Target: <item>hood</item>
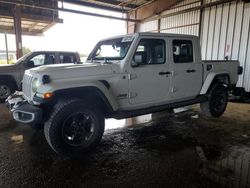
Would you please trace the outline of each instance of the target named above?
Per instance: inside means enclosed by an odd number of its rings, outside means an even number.
[[[5,74],[7,70],[7,73],[9,71],[16,70],[17,66],[17,64],[1,64],[0,66],[0,70],[1,74],[3,71]]]
[[[53,79],[61,79],[78,77],[85,76],[104,75],[113,73],[112,65],[108,64],[90,63],[85,63],[83,64],[58,64],[42,66],[28,70],[27,71],[26,73],[44,75],[48,75]]]

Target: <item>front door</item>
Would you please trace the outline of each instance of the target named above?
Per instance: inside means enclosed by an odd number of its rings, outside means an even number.
[[[134,105],[153,104],[164,101],[169,93],[170,89],[170,65],[167,61],[166,44],[166,40],[159,38],[152,39],[142,38],[139,42],[131,65],[139,59],[140,63],[136,66],[130,68],[129,75],[129,103]]]
[[[173,74],[171,78],[171,95],[173,99],[178,100],[182,100],[195,98],[198,94],[201,88],[202,84],[202,64],[196,59],[201,59],[194,55],[194,47],[193,42],[195,42],[191,40],[177,39],[171,39],[170,43],[172,44],[172,48],[170,48],[171,69],[173,72]]]

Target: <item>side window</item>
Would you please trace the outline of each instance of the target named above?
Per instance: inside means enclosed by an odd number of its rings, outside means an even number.
[[[188,40],[173,40],[173,58],[175,63],[192,63],[194,58],[193,57],[193,46],[192,41]]]
[[[164,64],[165,62],[166,53],[165,52],[165,41],[161,39],[142,39],[140,41],[134,56],[134,60],[137,61],[141,61],[138,63],[142,65],[153,64]]]
[[[45,65],[54,64],[55,62],[55,54],[51,53],[42,53],[44,54],[39,54],[35,56],[31,59],[29,60],[32,61],[34,63],[34,67],[41,66],[41,65]]]
[[[45,59],[45,54],[40,54],[35,56],[29,61],[33,61],[35,67],[38,66],[44,65]]]
[[[73,54],[66,54],[60,53],[59,57],[60,61],[60,63],[75,63],[77,61],[75,55]]]

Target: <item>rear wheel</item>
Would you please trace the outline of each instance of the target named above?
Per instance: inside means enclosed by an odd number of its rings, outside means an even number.
[[[55,109],[50,118],[45,124],[44,130],[46,139],[53,150],[60,154],[71,156],[75,156],[83,153],[88,151],[96,146],[100,141],[102,137],[104,130],[104,118],[101,112],[96,108],[92,105],[85,101],[76,99],[64,102],[61,102],[55,106]]]
[[[16,85],[11,82],[7,81],[0,81],[0,102],[4,102],[7,98],[10,95],[15,92],[16,87],[14,86]]]
[[[208,95],[208,101],[205,102],[200,104],[201,109],[203,114],[209,117],[217,117],[221,116],[224,112],[227,106],[228,98],[228,92],[226,88],[221,84],[213,84],[209,90]]]

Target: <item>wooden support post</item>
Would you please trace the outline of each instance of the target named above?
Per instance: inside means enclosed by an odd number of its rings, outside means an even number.
[[[203,19],[202,20],[203,16],[203,9],[200,9],[200,13],[199,26],[199,31],[198,35],[201,41],[202,24],[204,23],[202,23]],[[203,0],[200,0],[201,4],[200,6],[201,6],[205,5],[203,4]]]
[[[159,17],[158,22],[158,33],[162,32],[161,31],[161,19]]]
[[[14,28],[16,40],[16,51],[17,59],[21,57],[22,57],[22,39],[21,22],[21,13],[20,6],[15,6],[13,10],[14,18]]]

